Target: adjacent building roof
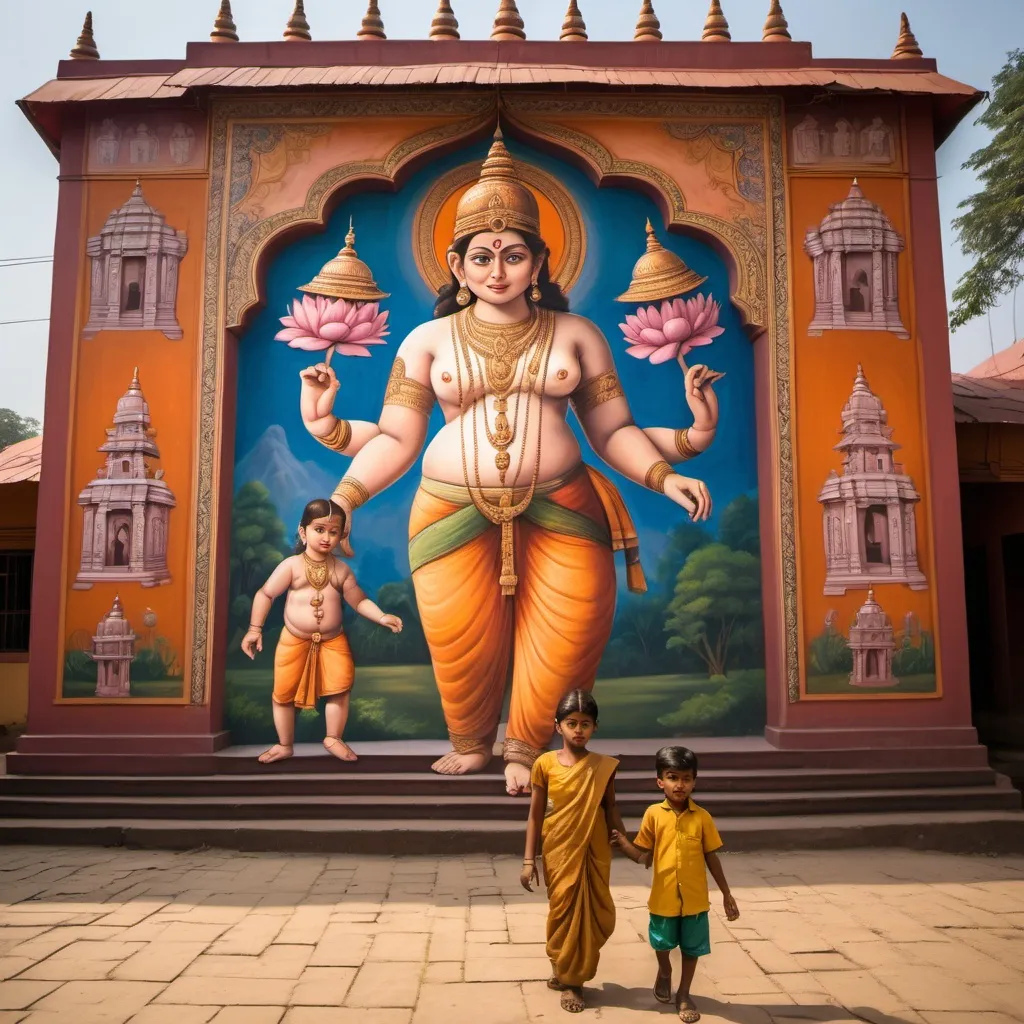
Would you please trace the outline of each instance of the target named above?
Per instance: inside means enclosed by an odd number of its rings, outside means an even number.
[[[967,376],[977,378],[996,378],[1007,380],[1024,382],[1024,338],[1015,344],[995,354],[968,372]]]
[[[0,485],[29,481],[38,482],[40,477],[42,446],[42,436],[37,436],[16,443],[0,451]]]
[[[1000,377],[977,377],[972,375],[952,374],[952,383],[955,423],[1003,423],[1024,425],[1024,379],[1013,380]]]

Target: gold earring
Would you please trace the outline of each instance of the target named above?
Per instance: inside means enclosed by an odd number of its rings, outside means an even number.
[[[537,282],[535,281],[530,293],[530,297],[535,303],[540,301],[542,297],[542,293]]]
[[[459,289],[456,295],[456,302],[461,306],[465,306],[469,304],[471,297],[471,293],[467,286],[462,285]]]

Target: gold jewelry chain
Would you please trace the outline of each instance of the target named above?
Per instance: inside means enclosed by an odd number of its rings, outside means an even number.
[[[304,564],[306,579],[313,588],[315,593],[309,604],[313,608],[318,630],[324,614],[322,606],[323,602],[322,591],[326,588],[329,578],[329,564],[327,560],[319,562],[309,557],[308,553],[303,550],[302,555]]]

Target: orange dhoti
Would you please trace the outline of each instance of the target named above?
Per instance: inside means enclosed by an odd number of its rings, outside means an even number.
[[[473,504],[466,488],[424,480],[414,500],[410,520],[410,559],[418,607],[453,748],[460,752],[489,750],[496,734],[511,667],[512,692],[504,750],[505,759],[530,766],[551,740],[557,703],[569,690],[592,688],[614,618],[616,583],[613,548],[626,548],[632,583],[642,583],[633,528],[611,483],[582,466],[567,478],[536,489],[532,504],[512,523],[515,581],[514,595],[504,595],[499,581],[503,574],[501,527],[488,522]],[[608,491],[619,503],[610,509]],[[513,501],[519,501],[525,489],[517,489]]]
[[[275,652],[273,702],[279,704],[293,704],[300,709],[313,708],[319,698],[341,695],[348,692],[353,685],[355,668],[348,640],[344,633],[325,640],[315,633],[311,639],[300,638],[285,628],[281,633]]]

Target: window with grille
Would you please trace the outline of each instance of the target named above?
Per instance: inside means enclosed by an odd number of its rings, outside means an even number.
[[[33,551],[0,551],[0,653],[27,651],[29,646],[29,630]]]

